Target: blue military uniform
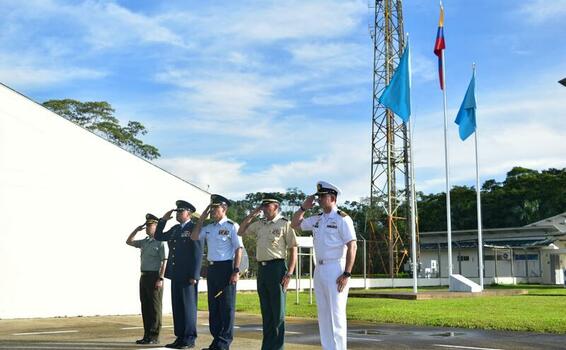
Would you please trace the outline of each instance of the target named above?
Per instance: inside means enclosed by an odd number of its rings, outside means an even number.
[[[182,224],[178,224],[174,226],[167,232],[163,232],[167,221],[162,218],[158,223],[155,235],[155,240],[168,241],[169,253],[165,277],[171,280],[171,289],[172,305],[174,328],[174,333],[177,338],[174,344],[177,344],[177,348],[193,347],[197,336],[197,330],[196,326],[197,320],[198,282],[200,274],[203,253],[202,252],[202,243],[199,241],[192,241],[190,235],[195,224],[190,220]],[[191,208],[186,208],[194,212],[194,208],[191,204]],[[177,205],[179,208],[179,202],[183,201],[178,201]],[[194,283],[189,282],[194,279]]]
[[[229,348],[233,338],[233,332],[235,313],[236,285],[230,283],[231,276],[234,272],[233,260],[235,256],[235,251],[243,246],[241,237],[237,235],[239,225],[224,217],[221,221],[209,224],[202,228],[199,238],[202,243],[206,241],[208,248],[207,259],[209,264],[207,276],[209,319],[209,329],[214,339],[208,350],[224,350]],[[229,205],[229,201],[220,195],[212,195],[212,205],[224,204]]]

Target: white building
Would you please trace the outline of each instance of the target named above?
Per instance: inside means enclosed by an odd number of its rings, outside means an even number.
[[[0,318],[7,318],[139,313],[138,281],[139,277],[139,251],[124,244],[128,234],[137,226],[143,223],[147,211],[159,216],[173,207],[176,199],[185,199],[194,204],[199,212],[209,203],[209,193],[120,148],[96,135],[53,113],[22,95],[4,86],[0,86],[0,215],[2,219],[0,233]],[[165,285],[164,312],[170,312],[169,286]]]
[[[564,271],[566,267],[566,213],[565,213],[522,227],[513,228],[483,229],[484,272],[485,282],[510,283],[531,283],[564,284]],[[420,253],[421,269],[420,274],[426,277],[437,278],[440,272],[442,278],[448,277],[447,242],[447,232],[420,232]],[[478,258],[477,230],[459,230],[452,232],[452,248],[453,272],[477,281],[479,277]]]

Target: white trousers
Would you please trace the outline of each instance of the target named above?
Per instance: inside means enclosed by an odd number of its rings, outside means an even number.
[[[336,280],[344,272],[345,260],[326,263],[323,265],[317,264],[314,276],[314,287],[316,298],[319,329],[322,349],[327,350],[347,350],[347,330],[346,307],[349,289],[348,284],[340,294],[337,288]]]

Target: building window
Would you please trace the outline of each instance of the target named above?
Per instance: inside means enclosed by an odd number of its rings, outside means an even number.
[[[514,257],[515,260],[528,260],[532,261],[534,260],[538,260],[538,254],[515,254]]]
[[[500,261],[505,261],[510,260],[510,257],[508,253],[498,253],[497,256],[497,260]],[[494,255],[484,255],[484,261],[493,261],[495,260]]]

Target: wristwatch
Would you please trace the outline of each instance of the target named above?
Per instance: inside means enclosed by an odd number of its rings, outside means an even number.
[[[299,209],[304,212],[305,211],[307,210],[301,205]]]
[[[239,273],[240,271],[239,267],[235,267],[233,270],[234,273]]]
[[[294,275],[291,273],[286,273],[286,276],[290,278]]]
[[[344,271],[343,274],[344,276],[349,278],[350,276],[351,278],[351,273],[349,272]]]
[[[157,278],[160,280],[158,281],[162,281],[165,279],[162,277]]]

